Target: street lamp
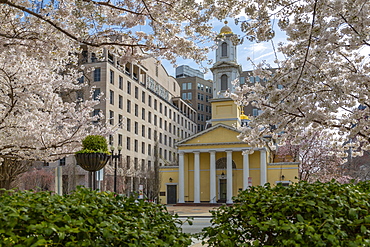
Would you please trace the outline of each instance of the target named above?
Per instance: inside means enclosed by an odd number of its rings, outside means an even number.
[[[114,192],[117,193],[117,160],[120,161],[121,155],[122,146],[119,145],[117,148],[118,150],[118,154],[114,154],[114,148],[115,150],[114,146],[111,146],[110,148],[111,152],[112,162],[114,159]]]

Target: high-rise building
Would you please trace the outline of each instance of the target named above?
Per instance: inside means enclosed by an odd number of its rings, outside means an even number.
[[[193,77],[198,77],[204,79],[204,74],[202,72],[187,65],[181,65],[176,68],[176,78]]]
[[[169,166],[177,164],[178,156],[175,143],[192,135],[197,131],[197,118],[196,109],[189,105],[186,100],[181,99],[181,92],[180,87],[175,78],[169,76],[164,67],[153,58],[146,59],[139,64],[129,63],[120,65],[118,59],[105,50],[101,59],[86,50],[83,54],[82,60],[86,68],[94,67],[93,71],[83,79],[89,81],[90,86],[86,91],[84,97],[93,87],[95,99],[100,100],[93,113],[94,115],[103,114],[106,119],[99,120],[118,129],[115,133],[109,137],[109,145],[115,148],[115,152],[121,147],[121,158],[119,166],[120,171],[126,178],[119,191],[137,191],[139,183],[145,185],[148,172],[153,171],[155,161],[160,166]],[[113,167],[109,163],[105,169],[108,174]],[[72,162],[73,158],[68,158],[66,163]]]
[[[213,84],[211,80],[206,80],[202,78],[195,76],[188,77],[176,78],[176,79],[181,88],[181,98],[185,101],[197,111],[197,116],[196,120],[197,126],[197,131],[203,131],[207,126],[207,121],[211,119],[212,110],[210,101],[213,96],[213,88],[212,84]]]

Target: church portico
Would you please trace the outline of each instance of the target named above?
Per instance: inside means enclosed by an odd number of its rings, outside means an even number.
[[[249,176],[250,172],[249,155],[245,151],[249,149],[245,147],[239,147],[237,148],[230,148],[198,149],[194,150],[190,149],[180,151],[179,159],[179,194],[178,202],[181,203],[189,202],[198,203],[204,202],[215,203],[225,202],[229,204],[233,203],[232,197],[236,195],[238,190],[248,188],[248,183],[251,178]],[[254,157],[260,157],[266,154],[266,150],[255,150]],[[260,174],[261,178],[266,177],[266,174]],[[254,166],[264,166],[262,164],[254,164]],[[260,162],[264,162],[267,160],[262,158]],[[194,190],[186,190],[186,188],[193,188]],[[268,172],[265,168],[264,172]],[[184,170],[187,170],[186,175]],[[183,184],[181,181],[186,181]]]

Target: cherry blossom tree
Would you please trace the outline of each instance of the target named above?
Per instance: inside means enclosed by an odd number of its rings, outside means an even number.
[[[310,130],[302,133],[302,137],[300,142],[295,144],[288,139],[284,146],[279,147],[276,154],[280,157],[290,157],[296,162],[300,162],[299,169],[299,180],[311,182],[319,181],[323,182],[327,182],[333,179],[342,182],[348,182],[352,178],[345,174],[343,168],[345,160],[342,157],[342,153],[336,141],[333,137],[332,134],[321,131]]]
[[[93,108],[96,103],[93,99],[78,100],[69,94],[83,89],[88,82],[81,83],[79,79],[85,73],[91,72],[78,62],[82,51],[81,47],[87,47],[99,56],[104,48],[119,58],[119,63],[123,65],[126,61],[137,62],[148,57],[164,58],[174,62],[177,57],[190,58],[199,63],[206,59],[209,48],[201,44],[213,39],[212,27],[208,20],[215,17],[222,19],[229,13],[226,11],[227,3],[215,4],[213,0],[200,3],[195,0],[180,1],[176,0],[129,0],[125,1],[71,0],[56,1],[8,0],[0,0],[0,157],[8,157],[29,160],[54,160],[74,152],[80,144],[80,140],[88,134],[100,134],[107,135],[111,132],[100,126],[91,125]]]
[[[271,135],[275,138],[279,135],[282,140],[286,136],[296,137],[303,128],[311,127],[319,131],[323,129],[330,129],[343,137],[342,143],[355,137],[358,142],[354,148],[355,151],[361,142],[363,150],[370,150],[370,129],[369,125],[370,105],[370,35],[370,2],[363,0],[309,0],[305,1],[285,0],[266,1],[262,0],[240,1],[247,15],[246,20],[236,19],[245,34],[244,38],[255,42],[269,41],[274,37],[275,31],[278,27],[287,34],[287,43],[278,44],[276,51],[283,54],[284,60],[275,60],[276,64],[270,66],[278,68],[272,73],[265,64],[256,65],[255,75],[267,79],[262,86],[259,82],[252,85],[236,86],[235,92],[230,96],[240,105],[246,105],[250,103],[255,107],[262,110],[262,114],[253,118],[250,124],[250,128],[245,128],[240,138],[255,146],[262,145],[264,135]],[[269,128],[272,124],[277,128]],[[348,149],[347,145],[342,149]]]

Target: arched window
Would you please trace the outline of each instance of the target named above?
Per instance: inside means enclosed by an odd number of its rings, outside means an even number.
[[[224,157],[219,159],[216,161],[216,169],[219,170],[226,170],[227,168],[227,159],[228,158]],[[234,161],[232,159],[232,169],[236,169],[236,165]]]
[[[228,79],[227,75],[223,74],[221,77],[221,90],[227,90],[228,88]]]
[[[221,46],[221,55],[222,57],[226,57],[227,55],[227,48],[228,46],[226,42],[223,42]]]

